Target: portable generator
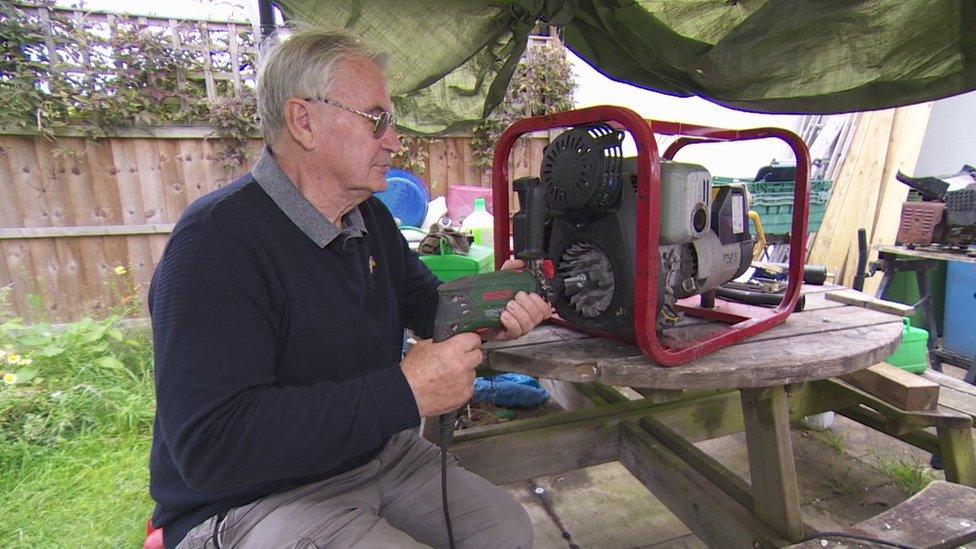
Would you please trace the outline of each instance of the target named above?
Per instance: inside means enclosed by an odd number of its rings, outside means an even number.
[[[745,272],[751,264],[753,241],[749,231],[747,191],[740,185],[712,188],[710,173],[702,166],[672,160],[684,146],[716,142],[777,138],[787,142],[797,158],[791,249],[805,251],[809,189],[809,154],[801,139],[789,131],[772,128],[737,131],[645,120],[626,108],[604,106],[521,120],[505,130],[496,147],[493,168],[496,262],[500,263],[513,252],[520,258],[553,262],[552,300],[560,322],[591,333],[636,342],[645,354],[664,367],[682,364],[784,322],[799,298],[803,267],[803,253],[791,254],[787,289],[780,304],[772,309],[728,302],[715,297],[715,289]],[[512,218],[512,240],[510,245],[508,160],[516,139],[527,132],[568,127],[545,148],[538,177],[520,178],[511,184],[521,208]],[[680,323],[686,314],[720,321],[724,329],[712,330],[697,340],[670,341],[664,330]],[[660,158],[653,133],[680,136]],[[636,140],[637,157],[624,159],[622,144],[627,132]]]

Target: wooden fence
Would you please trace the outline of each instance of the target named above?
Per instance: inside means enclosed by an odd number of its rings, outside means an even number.
[[[174,223],[191,201],[230,182],[247,171],[248,167],[225,170],[220,140],[206,138],[213,130],[209,128],[131,128],[117,132],[117,136],[93,141],[80,137],[61,136],[56,143],[31,135],[0,135],[0,288],[5,288],[14,314],[30,319],[44,318],[51,321],[70,321],[89,314],[99,316],[135,295],[144,305],[147,288]],[[490,186],[488,176],[471,167],[470,137],[445,137],[430,143],[424,180],[428,182],[434,196],[445,196],[452,185]],[[514,178],[538,173],[547,136],[537,136],[522,143],[513,150],[510,172]],[[262,143],[257,138],[251,142],[249,161],[255,159]]]
[[[177,75],[181,89],[186,90],[187,79],[201,81],[211,102],[219,96],[240,96],[245,87],[254,89],[254,70],[257,48],[254,37],[260,36],[256,23],[240,21],[215,21],[128,15],[111,12],[19,3],[15,1],[13,5],[22,10],[26,21],[39,24],[45,36],[43,54],[47,60],[51,74],[65,74],[81,88],[96,86],[98,82],[117,78],[127,44],[119,38],[121,33],[138,31],[151,33],[168,42],[173,49],[182,54],[188,70]],[[228,89],[218,90],[219,82],[229,82]],[[41,76],[38,85],[50,85]]]

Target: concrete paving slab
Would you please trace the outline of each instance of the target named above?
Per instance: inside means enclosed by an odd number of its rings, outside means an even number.
[[[821,436],[795,427],[791,432],[802,510],[805,520],[820,530],[835,529],[854,524],[882,512],[906,499],[909,495],[878,469],[848,453],[842,442],[824,440]],[[750,478],[744,433],[739,433],[699,443],[698,447],[748,482]],[[871,430],[857,424],[850,431]]]
[[[536,479],[533,483],[517,483],[506,486],[528,510],[536,530],[536,547],[627,548],[700,548],[705,546],[677,518],[619,463],[610,463],[553,476]],[[852,449],[841,440],[795,428],[791,435],[797,467],[803,514],[807,523],[819,530],[837,530],[881,513],[907,498],[908,494],[879,469],[849,453]],[[699,443],[698,447],[747,481],[750,474],[743,433]],[[850,437],[869,436],[859,431],[872,431],[858,424],[847,425],[842,421],[839,428]],[[533,486],[542,489],[542,495],[532,493]],[[547,497],[550,511],[543,502]],[[561,527],[570,537],[564,537]]]
[[[610,463],[538,479],[538,486],[548,492],[554,510],[571,536],[572,542],[583,548],[635,548],[674,542],[676,547],[699,547],[703,545],[689,545],[690,531],[677,518],[619,463]]]
[[[534,532],[534,546],[539,548],[562,547],[567,547],[567,542],[563,537],[561,532],[540,500],[530,489],[527,482],[506,484],[504,488],[512,494],[527,511],[532,521]]]

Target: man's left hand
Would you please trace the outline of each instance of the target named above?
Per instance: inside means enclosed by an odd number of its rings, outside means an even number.
[[[526,334],[552,315],[552,307],[540,295],[533,293],[518,292],[512,300],[507,303],[506,310],[501,313],[500,319],[504,328],[487,330],[482,336],[489,341],[506,341],[516,339]],[[501,270],[513,270],[526,268],[523,260],[516,259],[509,259],[502,265]]]

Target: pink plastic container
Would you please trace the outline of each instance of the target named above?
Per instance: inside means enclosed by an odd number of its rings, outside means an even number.
[[[474,203],[477,198],[484,198],[489,213],[492,213],[493,208],[492,201],[492,189],[489,187],[454,185],[449,188],[447,200],[448,211],[448,215],[453,225],[457,226],[474,210]]]

